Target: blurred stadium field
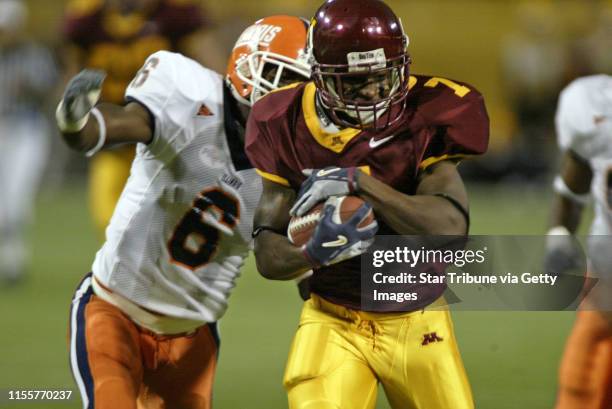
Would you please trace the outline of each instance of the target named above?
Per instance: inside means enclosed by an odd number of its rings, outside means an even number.
[[[87,212],[85,192],[81,186],[41,194],[36,220],[31,229],[34,255],[28,280],[18,287],[0,290],[0,408],[79,408],[80,404],[69,370],[66,341],[69,302],[80,276],[88,270],[98,245]],[[491,312],[454,312],[457,336],[476,399],[476,407],[484,409],[551,408],[556,394],[556,371],[565,338],[573,320],[573,313]],[[300,304],[294,284],[268,282],[258,276],[250,259],[231,301],[229,312],[220,324],[222,342],[214,396],[216,409],[273,409],[286,407],[286,399],[281,383],[284,364],[291,339],[299,316]],[[471,186],[472,234],[540,234],[545,231],[549,198],[541,189],[522,186],[507,187]],[[5,399],[7,389],[26,389],[68,388],[75,390],[73,400],[67,403],[10,403]],[[381,393],[378,408],[389,408]]]

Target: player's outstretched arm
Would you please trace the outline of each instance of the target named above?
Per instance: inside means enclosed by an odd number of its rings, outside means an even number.
[[[101,91],[105,75],[103,71],[86,69],[77,74],[68,84],[56,111],[56,119],[58,127],[66,143],[75,150],[86,152],[87,156],[91,156],[104,147],[124,143],[147,143],[151,141],[153,135],[151,118],[147,110],[140,103],[133,102],[123,106],[105,103],[97,104]]]
[[[552,203],[550,224],[551,228],[562,226],[567,229],[569,233],[575,233],[580,223],[584,205],[588,200],[591,182],[593,175],[589,163],[570,150],[567,150],[563,156],[561,168],[559,175],[555,178],[554,187],[555,194]]]
[[[295,199],[295,192],[291,189],[264,179],[262,196],[254,217],[255,253],[257,267],[261,275],[269,279],[278,280],[289,280],[299,277],[312,268],[305,258],[301,249],[290,243],[285,233],[290,219],[289,210]]]
[[[384,220],[389,226],[399,234],[412,235],[465,235],[468,228],[468,202],[467,193],[463,182],[456,168],[456,164],[450,161],[442,161],[429,167],[421,173],[417,190],[415,195],[406,195],[394,189],[388,185],[364,173],[359,173],[358,186],[358,195],[373,206],[377,218]]]
[[[584,268],[583,252],[579,243],[574,236],[579,226],[584,207],[589,198],[590,186],[593,175],[589,163],[569,149],[563,156],[561,171],[555,179],[553,186],[555,193],[551,207],[550,226],[546,241],[546,251],[544,259],[544,267],[547,272],[556,274],[575,271]]]

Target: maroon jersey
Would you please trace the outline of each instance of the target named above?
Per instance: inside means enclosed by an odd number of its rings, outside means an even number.
[[[122,14],[116,10],[105,5],[106,1],[96,0],[73,0],[68,4],[64,24],[64,35],[68,42],[79,47],[83,53],[84,65],[89,68],[104,69],[107,73],[102,96],[105,101],[121,104],[123,100],[125,89],[130,81],[149,55],[160,50],[178,51],[177,46],[181,39],[204,26],[204,20],[200,6],[194,1],[161,0],[146,12],[135,11],[127,14]]]
[[[478,91],[466,84],[429,76],[411,76],[406,110],[401,119],[383,131],[347,129],[334,130],[326,124],[326,118],[317,109],[315,102],[316,89],[313,83],[305,83],[272,93],[256,103],[251,112],[247,126],[245,149],[253,165],[263,177],[292,188],[297,191],[304,180],[303,169],[316,169],[332,166],[346,167],[357,166],[379,180],[406,194],[415,194],[419,172],[438,161],[485,153],[488,144],[489,122],[482,95]],[[356,258],[341,263],[315,270],[311,284],[312,290],[326,299],[353,308],[360,309],[360,260]],[[421,294],[413,309],[421,308],[431,303],[440,293],[433,294],[429,297]],[[379,221],[379,234],[396,234],[390,227]]]

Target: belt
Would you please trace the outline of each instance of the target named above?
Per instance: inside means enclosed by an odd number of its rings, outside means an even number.
[[[118,308],[131,320],[145,332],[149,332],[152,336],[167,336],[176,337],[193,335],[201,327],[207,324],[206,322],[190,320],[178,317],[174,317],[155,312],[140,306],[109,288],[104,285],[94,276],[92,282],[92,287],[95,295],[104,301]]]

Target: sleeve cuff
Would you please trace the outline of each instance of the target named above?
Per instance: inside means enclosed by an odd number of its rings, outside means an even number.
[[[262,178],[287,187],[290,187],[290,184],[288,180],[284,178],[274,174],[266,172],[256,168],[256,171]]]
[[[469,155],[463,154],[445,154],[440,156],[434,157],[429,157],[423,160],[419,166],[419,170],[424,170],[436,163],[446,160],[460,159],[465,157]]]

